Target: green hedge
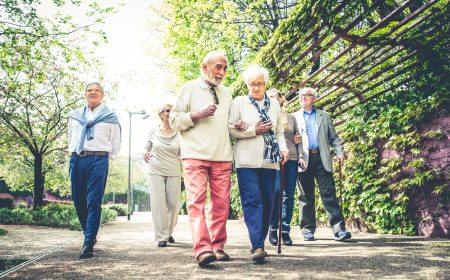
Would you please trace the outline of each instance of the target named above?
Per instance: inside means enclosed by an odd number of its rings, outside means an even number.
[[[73,205],[51,204],[36,210],[23,208],[11,209],[4,208],[0,209],[0,224],[32,225],[36,225],[67,228],[81,230],[81,227],[78,220],[75,209]],[[101,223],[103,224],[115,219],[117,216],[117,211],[104,207],[106,208],[102,208],[102,214]]]
[[[126,216],[127,214],[127,205],[125,204],[110,204],[106,206],[109,209],[114,210],[116,211],[118,216]]]

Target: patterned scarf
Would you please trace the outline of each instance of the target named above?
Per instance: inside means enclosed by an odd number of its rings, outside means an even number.
[[[266,162],[276,163],[281,161],[281,157],[278,143],[274,133],[272,130],[270,130],[263,135],[265,143],[264,154],[264,158]],[[250,96],[249,97],[250,102],[255,106],[259,114],[259,115],[263,122],[267,122],[270,121],[270,116],[269,118],[268,112],[270,105],[270,101],[267,95],[265,93],[264,98],[264,108],[261,108],[256,100]]]

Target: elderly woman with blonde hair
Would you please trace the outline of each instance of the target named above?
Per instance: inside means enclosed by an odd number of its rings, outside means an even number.
[[[169,117],[172,106],[171,104],[165,104],[159,111],[159,116],[161,120],[161,124],[150,131],[144,151],[144,159],[148,166],[147,170],[148,182],[150,193],[151,209],[154,228],[155,239],[158,243],[158,247],[167,247],[167,242],[174,243],[175,241],[172,235],[176,224],[177,224],[181,185],[180,156],[180,147],[178,134],[172,130],[169,124]]]
[[[236,140],[234,148],[234,158],[245,222],[248,230],[252,247],[252,259],[256,262],[262,262],[267,255],[264,249],[264,243],[267,236],[272,208],[277,170],[280,162],[284,164],[288,158],[288,153],[283,132],[281,109],[277,101],[269,98],[265,91],[269,78],[269,73],[265,68],[255,65],[247,68],[242,75],[248,89],[248,95],[236,97],[231,106],[228,125],[230,133]],[[238,126],[243,123],[247,129]]]
[[[272,89],[267,92],[270,98],[276,99],[279,103],[282,110],[282,121],[284,130],[284,134],[289,154],[288,160],[285,164],[284,169],[284,182],[282,198],[283,199],[282,212],[281,237],[277,236],[277,232],[279,228],[280,187],[280,180],[282,175],[280,169],[277,173],[277,176],[273,209],[270,221],[269,230],[269,242],[273,245],[278,245],[278,238],[282,239],[283,244],[288,246],[292,245],[292,241],[290,237],[290,225],[292,218],[294,202],[295,186],[296,186],[298,166],[299,164],[304,165],[304,161],[302,157],[302,146],[298,144],[301,142],[301,138],[297,122],[294,116],[286,112],[284,107],[285,107],[286,100],[282,94],[276,89]]]

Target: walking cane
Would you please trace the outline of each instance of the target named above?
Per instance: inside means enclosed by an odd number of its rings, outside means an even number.
[[[284,172],[285,174],[284,166],[285,165],[281,164],[281,174],[280,193],[279,214],[279,218],[278,237],[278,254],[281,254],[281,246],[282,224],[282,215],[283,201],[284,183]]]
[[[342,164],[340,160],[338,160],[338,164],[339,186],[339,197],[341,206],[342,208],[342,183],[343,179],[342,172]]]

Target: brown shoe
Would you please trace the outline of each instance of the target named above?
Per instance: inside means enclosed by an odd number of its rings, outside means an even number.
[[[250,253],[253,254],[255,251],[256,250],[250,249]],[[265,252],[265,257],[268,257],[268,255],[267,251],[263,251]]]
[[[224,250],[215,250],[214,253],[216,257],[217,261],[227,261],[231,258],[230,257]]]
[[[253,261],[257,262],[261,262],[265,260],[266,254],[264,248],[259,248],[255,249],[252,255],[252,257]]]
[[[200,254],[197,258],[198,264],[200,266],[204,266],[214,261],[216,261],[216,256],[210,251],[206,251],[201,253]]]

